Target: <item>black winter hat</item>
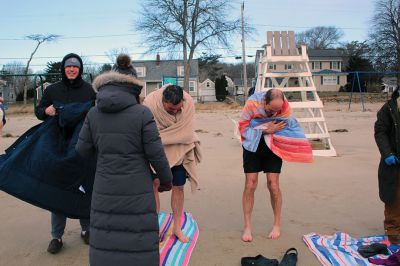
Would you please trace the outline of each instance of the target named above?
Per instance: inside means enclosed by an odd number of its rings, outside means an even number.
[[[114,65],[113,70],[122,74],[129,75],[133,76],[133,77],[137,78],[137,74],[136,71],[132,65],[132,61],[129,55],[125,54],[119,54],[116,60],[116,64]]]

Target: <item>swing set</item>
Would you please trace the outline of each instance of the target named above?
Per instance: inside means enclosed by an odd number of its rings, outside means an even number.
[[[363,96],[363,92],[360,79],[360,75],[369,75],[390,76],[400,76],[400,72],[390,71],[356,71],[354,72],[343,72],[341,73],[352,74],[354,78],[353,77],[349,100],[348,110],[350,110],[353,99],[353,94],[355,93],[355,89],[359,88],[358,89],[360,96],[360,101],[362,105],[362,111],[365,112],[366,110],[365,105],[365,101]],[[354,87],[357,86],[357,88]]]

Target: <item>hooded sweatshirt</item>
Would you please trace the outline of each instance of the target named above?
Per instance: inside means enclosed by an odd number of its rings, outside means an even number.
[[[63,58],[61,66],[62,66],[61,72],[62,76],[62,80],[47,87],[44,92],[43,96],[39,104],[36,108],[35,113],[38,119],[44,120],[48,117],[45,113],[46,108],[56,103],[62,104],[82,102],[92,101],[94,102],[96,95],[91,85],[82,79],[83,67],[83,63],[81,58],[77,54],[70,53]],[[78,59],[82,67],[79,69],[79,73],[77,78],[73,80],[68,79],[65,73],[65,61],[73,56]]]

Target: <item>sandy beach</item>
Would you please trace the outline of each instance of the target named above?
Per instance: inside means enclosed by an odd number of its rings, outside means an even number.
[[[241,109],[212,110],[201,110],[197,112],[197,130],[202,142],[203,154],[203,161],[199,166],[200,188],[195,194],[191,194],[188,185],[186,189],[185,210],[193,213],[200,227],[200,236],[190,262],[194,266],[240,266],[240,257],[262,255],[280,260],[287,249],[293,247],[297,248],[299,252],[298,266],[320,265],[317,258],[308,250],[301,237],[308,233],[332,234],[337,231],[343,231],[355,237],[365,236],[383,233],[383,205],[378,197],[377,172],[379,154],[373,136],[373,126],[376,119],[376,112],[383,103],[366,103],[367,111],[362,113],[360,104],[353,104],[351,112],[347,110],[347,103],[326,103],[324,113],[330,130],[347,129],[344,133],[331,133],[332,141],[339,156],[328,158],[316,157],[314,164],[284,163],[281,179],[281,187],[283,195],[283,212],[282,237],[277,240],[268,240],[267,236],[272,225],[272,213],[267,192],[265,175],[260,175],[253,216],[254,238],[253,243],[245,243],[240,240],[243,223],[241,199],[244,183],[244,176],[242,168],[242,149],[238,140],[233,137],[233,125],[231,118],[237,119]],[[64,240],[64,248],[60,254],[51,255],[45,251],[50,240],[50,212],[35,207],[0,191],[0,208],[1,226],[0,265],[88,265],[88,246],[84,245],[79,235],[80,230],[78,220],[68,220]],[[9,116],[3,135],[7,134],[14,137],[0,137],[0,154],[26,130],[39,122],[32,114]],[[161,199],[161,210],[170,211],[170,193],[163,193]]]

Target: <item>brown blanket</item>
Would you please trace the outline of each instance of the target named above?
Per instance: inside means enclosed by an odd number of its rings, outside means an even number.
[[[144,100],[143,104],[149,108],[153,114],[158,128],[167,158],[171,167],[182,164],[188,173],[191,183],[191,187],[192,191],[195,191],[198,185],[198,179],[196,165],[201,161],[200,140],[195,132],[194,123],[195,108],[192,98],[188,93],[184,92],[184,103],[181,112],[178,112],[175,116],[170,114],[164,109],[162,101],[162,94],[164,90],[169,84],[151,93]]]

